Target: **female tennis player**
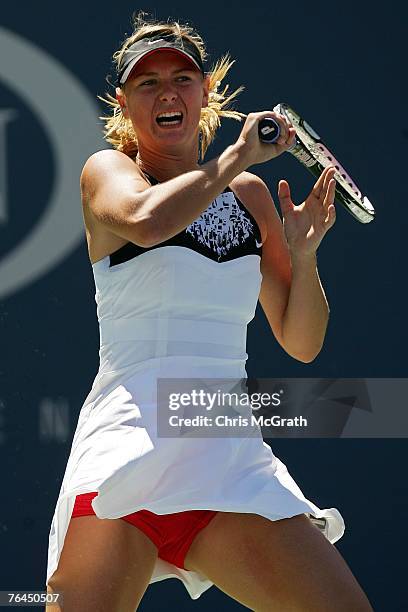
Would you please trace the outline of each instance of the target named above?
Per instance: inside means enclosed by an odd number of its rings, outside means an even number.
[[[321,350],[328,319],[328,306],[316,268],[316,250],[335,220],[333,167],[325,170],[302,205],[292,203],[288,182],[279,182],[279,199],[283,217],[282,224],[266,184],[247,168],[272,160],[293,144],[294,130],[283,117],[269,110],[248,114],[238,140],[208,162],[203,158],[222,117],[242,118],[227,106],[237,92],[228,96],[218,88],[232,63],[227,55],[208,72],[204,71],[205,49],[201,36],[188,25],[151,21],[138,14],[133,32],[115,55],[118,73],[116,96],[108,97],[113,113],[106,120],[106,138],[115,148],[94,153],[86,162],[81,177],[84,222],[95,283],[100,336],[100,368],[81,410],[50,531],[47,582],[48,593],[63,592],[64,602],[47,608],[67,612],[134,612],[150,582],[179,577],[193,600],[214,584],[243,605],[256,611],[365,612],[373,609],[344,560],[333,545],[344,533],[344,522],[337,508],[321,509],[305,497],[283,464],[259,436],[162,437],[158,432],[158,379],[245,379],[246,330],[259,298],[275,337],[287,354],[305,363],[311,362]],[[272,146],[259,142],[258,123],[263,117],[274,117],[281,127],[281,138]]]

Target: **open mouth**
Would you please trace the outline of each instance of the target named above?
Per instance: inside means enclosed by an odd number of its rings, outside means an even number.
[[[156,121],[160,126],[165,127],[178,126],[182,124],[183,118],[183,113],[180,111],[175,111],[171,112],[167,112],[161,113],[156,117]]]

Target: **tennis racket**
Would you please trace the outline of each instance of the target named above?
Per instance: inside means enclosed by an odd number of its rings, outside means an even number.
[[[336,173],[334,177],[336,181],[336,198],[360,223],[369,223],[375,218],[375,210],[367,197],[363,196],[356,184],[329,149],[325,145],[318,134],[313,129],[300,115],[285,103],[281,103],[275,106],[273,110],[287,118],[295,129],[296,133],[295,143],[287,151],[291,154],[315,176],[319,177],[325,168],[330,165],[336,167]],[[258,131],[261,142],[273,143],[279,138],[280,132],[279,124],[272,118],[266,118],[259,122]]]

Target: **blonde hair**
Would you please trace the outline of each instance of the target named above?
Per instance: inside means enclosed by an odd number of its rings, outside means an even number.
[[[226,117],[241,121],[245,115],[229,107],[230,102],[245,88],[241,86],[231,94],[227,95],[229,85],[225,85],[221,91],[217,91],[234,62],[227,53],[215,63],[209,74],[209,95],[208,106],[201,109],[201,115],[199,125],[201,139],[200,150],[202,160],[208,147],[215,138],[215,134],[221,123],[219,118]],[[141,11],[133,17],[134,32],[124,40],[120,49],[115,52],[113,58],[117,68],[120,64],[123,55],[130,45],[140,39],[158,34],[174,34],[187,39],[195,45],[199,52],[203,62],[207,57],[204,41],[198,33],[188,24],[181,24],[177,21],[167,22],[145,19],[146,12]],[[104,138],[116,149],[123,152],[132,158],[136,156],[138,149],[136,136],[130,119],[126,119],[123,115],[118,100],[107,92],[105,98],[98,96],[98,98],[110,106],[111,115],[99,117],[105,122],[104,131]],[[125,83],[122,89],[127,88]]]

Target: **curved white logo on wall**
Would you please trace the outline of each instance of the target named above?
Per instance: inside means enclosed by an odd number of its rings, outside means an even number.
[[[79,195],[79,178],[83,164],[90,154],[106,145],[102,139],[97,121],[99,110],[90,95],[77,79],[61,64],[41,49],[14,33],[0,27],[0,81],[24,101],[36,117],[44,130],[54,157],[55,173],[51,194],[43,213],[27,235],[6,254],[0,263],[0,299],[15,292],[44,275],[68,256],[85,237]],[[49,95],[50,82],[57,95]]]

